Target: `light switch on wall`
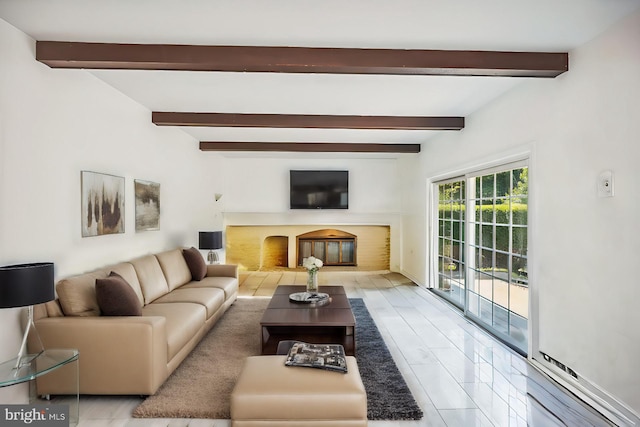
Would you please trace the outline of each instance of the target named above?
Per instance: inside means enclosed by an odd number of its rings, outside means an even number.
[[[598,191],[598,197],[614,197],[614,187],[613,172],[609,170],[601,173],[598,177],[597,187]]]

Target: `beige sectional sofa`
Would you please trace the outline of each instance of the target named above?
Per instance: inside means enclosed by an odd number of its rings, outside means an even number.
[[[46,348],[77,348],[79,352],[79,390],[81,394],[109,394],[152,395],[185,358],[237,298],[238,290],[237,265],[206,265],[202,259],[202,273],[206,267],[206,276],[200,280],[193,280],[193,258],[187,264],[182,247],[174,250],[145,256],[87,273],[60,280],[56,286],[58,299],[37,307],[35,325]],[[96,282],[104,283],[109,276],[131,286],[125,290],[139,315],[103,315],[96,294]],[[37,379],[38,394],[74,394],[76,389],[69,366]],[[37,343],[30,338],[30,346]]]

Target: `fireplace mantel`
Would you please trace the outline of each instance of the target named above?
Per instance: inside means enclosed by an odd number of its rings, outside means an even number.
[[[337,225],[387,225],[391,226],[398,225],[401,220],[401,214],[396,212],[382,213],[358,213],[346,212],[338,210],[294,210],[283,212],[222,212],[224,226],[241,225],[255,226],[262,225],[325,225],[330,226]]]

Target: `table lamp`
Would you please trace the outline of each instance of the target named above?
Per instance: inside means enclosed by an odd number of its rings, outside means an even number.
[[[33,316],[33,305],[50,301],[55,298],[54,285],[54,263],[39,263],[23,264],[0,267],[0,308],[28,307],[28,322],[25,329],[15,368],[19,368],[26,351],[27,338],[30,330],[34,329],[41,346],[40,354],[43,349],[42,343],[35,327]],[[25,362],[30,362],[33,358]]]
[[[222,242],[222,231],[215,231],[211,232],[199,232],[199,249],[210,249],[206,260],[211,264],[215,264],[219,263],[219,259],[218,255],[215,251],[223,247]]]

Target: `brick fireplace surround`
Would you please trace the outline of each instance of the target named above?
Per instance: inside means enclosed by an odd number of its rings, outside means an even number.
[[[324,236],[329,239],[341,236],[355,236],[356,265],[349,268],[372,270],[389,270],[390,260],[390,225],[334,225],[326,226],[314,224],[314,225],[232,225],[225,227],[225,238],[226,262],[239,265],[242,270],[256,271],[261,270],[270,270],[284,268],[296,268],[298,263],[299,240],[300,236],[314,236],[318,238]]]

